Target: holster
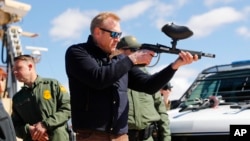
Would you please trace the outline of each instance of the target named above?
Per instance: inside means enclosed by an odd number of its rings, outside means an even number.
[[[153,123],[151,124],[144,129],[142,130],[129,130],[128,134],[129,136],[129,141],[137,141],[146,140],[151,136],[153,137],[154,141],[157,141],[158,139],[158,128],[156,123]]]
[[[153,135],[153,133],[155,126],[154,124],[150,124],[149,126],[144,129],[144,135],[142,137],[143,140],[145,140],[149,138],[149,137]]]
[[[153,130],[152,135],[154,141],[159,141],[159,137],[160,139],[159,134],[159,130],[158,125],[155,121],[153,124],[154,126]]]

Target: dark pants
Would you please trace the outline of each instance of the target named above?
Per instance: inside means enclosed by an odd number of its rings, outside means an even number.
[[[16,136],[14,128],[12,121],[10,117],[4,108],[2,104],[2,102],[0,99],[0,141],[16,141]]]
[[[105,132],[90,130],[79,130],[77,131],[76,132],[76,141],[130,141],[128,140],[128,136],[127,134],[117,135],[113,135]]]

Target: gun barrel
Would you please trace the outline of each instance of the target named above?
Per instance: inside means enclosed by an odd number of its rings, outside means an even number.
[[[182,49],[184,50],[180,49],[178,50],[182,51],[180,50],[184,51],[189,52],[193,55],[195,55],[195,54],[199,56],[199,58],[203,56],[204,57],[206,57],[215,58],[215,54],[207,53],[205,53],[201,51],[200,52],[198,51],[186,50]]]
[[[203,56],[213,58],[215,58],[215,54],[207,53],[203,53],[202,57]]]
[[[150,44],[142,44],[141,49],[146,49],[151,50],[157,53],[165,53],[178,54],[182,51],[190,52],[192,55],[196,55],[194,54],[198,55],[199,58],[203,57],[201,56],[206,57],[215,58],[215,54],[207,53],[196,51],[181,49],[173,48],[159,44],[154,45]]]

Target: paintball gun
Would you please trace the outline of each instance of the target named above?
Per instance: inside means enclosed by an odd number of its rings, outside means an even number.
[[[147,44],[145,43],[141,45],[140,49],[146,49],[151,50],[157,53],[165,53],[178,54],[182,51],[186,51],[191,53],[192,55],[197,54],[199,58],[199,60],[202,56],[205,57],[215,58],[215,54],[200,52],[202,51],[196,51],[181,49],[176,48],[177,42],[178,40],[185,39],[193,35],[193,33],[188,27],[184,26],[180,26],[173,23],[169,23],[165,25],[161,28],[162,32],[166,34],[166,35],[172,39],[172,43],[171,41],[172,47],[170,47],[160,44],[157,43],[156,45],[151,44]]]

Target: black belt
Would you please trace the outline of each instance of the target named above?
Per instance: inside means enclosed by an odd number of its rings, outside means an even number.
[[[129,129],[128,132],[129,137],[129,141],[131,140],[132,141],[136,141],[145,140],[149,138],[149,137],[154,135],[156,131],[157,134],[158,130],[157,132],[157,127],[155,123],[153,123],[151,124],[144,129],[143,130],[139,130]]]
[[[76,137],[80,139],[84,139],[90,137],[91,135],[95,135],[103,138],[103,140],[117,139],[118,140],[119,138],[123,138],[127,137],[127,134],[122,134],[116,135],[109,133],[108,133],[104,131],[91,130],[87,129],[82,129],[84,130],[76,130]]]
[[[144,140],[144,138],[145,130],[139,130],[132,129],[128,130],[129,141],[135,141]]]

